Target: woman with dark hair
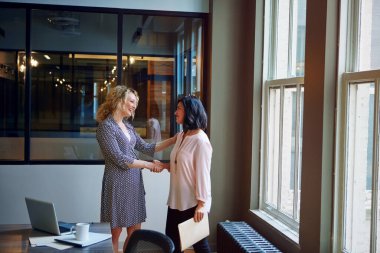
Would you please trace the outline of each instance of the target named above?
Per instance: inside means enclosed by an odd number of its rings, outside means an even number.
[[[180,252],[181,248],[178,228],[178,224],[191,218],[198,222],[202,220],[205,213],[210,212],[211,202],[211,184],[210,175],[212,151],[212,147],[208,137],[204,131],[207,126],[207,115],[203,106],[200,100],[193,96],[185,96],[178,101],[175,113],[176,123],[183,125],[183,131],[177,134],[177,139],[170,156],[170,166],[167,164],[163,165],[170,171],[170,190],[168,200],[168,209],[166,225],[166,233],[173,241],[175,245],[175,252]],[[207,238],[205,238],[193,245],[195,252],[210,252],[210,250]]]

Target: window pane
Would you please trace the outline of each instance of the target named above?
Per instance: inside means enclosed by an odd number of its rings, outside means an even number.
[[[95,138],[96,122],[95,117],[98,106],[104,99],[110,87],[116,85],[116,70],[117,14],[93,13],[49,10],[32,10],[31,35],[32,63],[31,70],[32,100],[31,129],[31,151],[30,156],[32,160],[99,160],[103,159],[98,145]],[[84,52],[93,52],[88,55]]]
[[[122,84],[132,87],[137,90],[140,96],[139,104],[133,124],[143,137],[149,142],[155,142],[169,137],[176,132],[176,125],[172,116],[176,106],[176,99],[179,95],[191,93],[201,98],[202,82],[201,70],[202,66],[202,38],[203,24],[201,19],[197,18],[171,17],[140,15],[124,15],[123,32],[123,69]],[[160,159],[169,159],[170,149],[154,155]],[[191,58],[191,64],[187,63]]]
[[[294,12],[296,15],[294,23],[293,34],[292,54],[292,61],[291,76],[304,76],[305,47],[306,25],[306,0],[297,0],[293,2],[295,7]]]
[[[177,94],[185,94],[185,81],[186,65],[186,60],[184,46],[185,42],[184,35],[183,33],[179,33],[177,37],[176,53],[177,57],[177,65],[176,63],[177,75],[176,81],[177,83]]]
[[[361,83],[359,84],[351,84],[349,87],[348,110],[348,144],[346,172],[345,216],[344,223],[345,227],[344,242],[344,247],[350,252],[369,252],[370,242],[372,191],[373,138],[374,116],[374,83]]]
[[[23,76],[25,69],[25,65],[18,65],[18,52],[25,49],[25,9],[16,9],[0,8],[0,160],[24,160],[24,98],[25,84]]]
[[[302,153],[303,147],[302,149],[303,137],[303,125],[304,99],[304,88],[302,85],[301,87],[300,103],[300,107],[299,124],[300,124],[299,131],[299,143],[298,141],[299,147],[299,153],[298,168],[298,187],[298,192],[297,209],[297,213],[296,220],[299,221],[300,217],[300,209],[301,189],[301,185],[302,165]]]
[[[281,183],[281,205],[280,210],[284,212],[290,216],[293,216],[293,211],[295,183],[294,177],[295,173],[294,168],[295,170],[296,140],[296,134],[297,94],[297,87],[288,87],[284,89],[283,122],[282,131],[282,140]]]
[[[21,50],[25,50],[25,31],[26,17],[26,13],[25,9],[0,8],[0,48],[3,49]]]
[[[95,117],[98,107],[104,100],[110,88],[119,83],[136,89],[140,95],[140,101],[133,123],[140,135],[150,141],[158,141],[172,136],[176,131],[177,126],[172,117],[178,95],[191,93],[202,98],[203,26],[203,20],[199,18],[154,16],[147,13],[143,15],[123,15],[122,48],[122,59],[120,67],[117,60],[118,14],[40,9],[31,9],[31,36],[30,40],[31,54],[31,65],[26,67],[25,43],[26,33],[26,11],[21,9],[8,9],[0,8],[0,95],[4,98],[0,116],[0,129],[2,130],[0,138],[0,159],[24,160],[24,103],[25,95],[24,80],[26,71],[31,70],[31,109],[30,156],[31,160],[101,160],[102,156],[95,138],[96,123]],[[165,149],[164,153],[157,154],[157,158],[168,159],[170,151]],[[21,147],[14,150],[2,150],[10,145]],[[3,76],[2,69],[8,76]]]
[[[279,165],[279,156],[280,134],[280,122],[281,100],[281,95],[280,88],[269,88],[269,99],[268,128],[268,156],[267,160],[268,166],[266,177],[266,192],[265,190],[267,204],[277,208],[278,191]]]
[[[361,1],[361,14],[359,38],[359,71],[367,70],[380,69],[380,57],[377,56],[380,55],[380,1],[374,0],[369,0],[365,1]]]
[[[122,84],[133,88],[139,93],[139,105],[136,111],[135,117],[132,123],[142,138],[149,142],[157,142],[169,138],[171,129],[171,100],[175,65],[173,57],[136,56],[123,56],[123,79]],[[155,154],[155,158],[160,159],[169,159],[170,151],[166,150]]]
[[[275,36],[276,40],[276,64],[275,62],[276,74],[274,79],[286,78],[304,75],[305,43],[306,13],[306,0],[296,0],[292,1],[288,0],[282,1],[277,1],[278,6],[276,27],[277,35]]]
[[[99,104],[103,102],[110,87],[115,85],[115,78],[116,74],[111,71],[116,65],[116,56],[112,55],[63,54],[57,54],[46,52],[32,53],[33,60],[39,64],[32,68],[32,80],[31,159],[44,160],[56,159],[61,160],[98,160],[103,158],[95,139],[96,119],[96,113]]]
[[[195,20],[192,25],[192,44],[191,49],[192,55],[191,60],[192,58],[191,69],[191,91],[190,93],[200,97],[201,93],[201,81],[202,73],[201,75],[202,59],[202,24],[200,20]]]
[[[71,52],[86,52],[91,53],[95,52],[112,54],[116,53],[117,43],[116,37],[117,35],[117,15],[104,13],[94,13],[52,10],[37,10],[32,10],[31,45],[33,50]]]
[[[291,34],[289,28],[290,4],[289,0],[283,1],[278,1],[279,7],[278,6],[277,31],[277,49],[276,66],[277,72],[276,79],[284,78],[288,77],[289,55],[289,42]]]

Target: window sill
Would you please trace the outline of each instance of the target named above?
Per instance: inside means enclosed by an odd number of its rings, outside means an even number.
[[[298,233],[292,230],[268,214],[262,211],[258,210],[250,210],[252,214],[256,216],[260,219],[264,221],[271,226],[277,230],[284,236],[296,244],[299,244],[299,237]]]

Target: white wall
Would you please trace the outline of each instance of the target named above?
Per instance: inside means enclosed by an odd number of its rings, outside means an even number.
[[[106,0],[108,1],[100,0],[84,0],[80,1],[76,0],[60,0],[62,1],[54,0],[10,0],[8,1],[0,1],[1,2],[18,2],[22,3],[45,4],[79,6],[104,7],[115,8],[136,9],[151,10],[174,11],[189,12],[193,12],[208,13],[209,9],[209,0],[180,0],[182,1],[174,0],[137,0]]]
[[[101,188],[104,165],[11,165],[0,165],[0,224],[30,224],[24,198],[26,196],[54,202],[57,214],[59,220],[70,222],[86,221],[93,222],[99,222],[100,218],[100,210]],[[159,174],[152,173],[148,171],[144,170],[144,176],[147,206],[147,220],[142,227],[164,232],[167,208],[166,203],[169,186],[169,175],[166,171]]]

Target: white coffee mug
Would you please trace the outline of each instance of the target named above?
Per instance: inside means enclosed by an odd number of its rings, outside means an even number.
[[[81,241],[85,241],[89,239],[89,230],[90,224],[88,223],[76,223],[76,225],[70,228],[72,233],[75,228],[76,234],[76,240]]]

